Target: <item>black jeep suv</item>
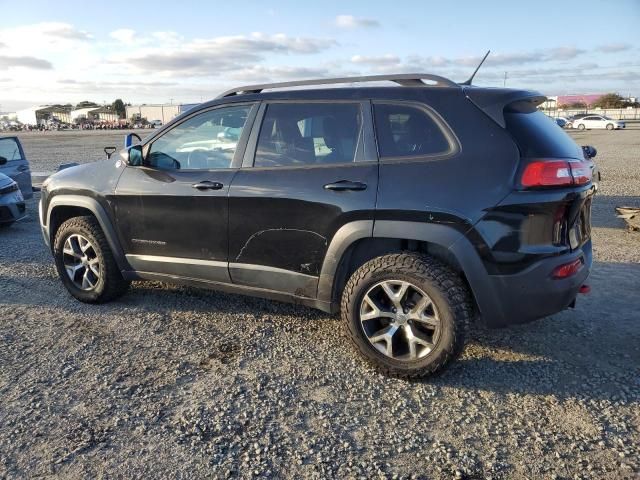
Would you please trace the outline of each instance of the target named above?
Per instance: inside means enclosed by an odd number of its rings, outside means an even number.
[[[51,176],[43,186],[39,211],[44,239],[51,247],[62,283],[76,299],[85,302],[106,302],[124,294],[132,280],[149,279],[193,285],[299,303],[332,313],[340,311],[348,334],[363,356],[389,375],[421,377],[442,368],[461,349],[469,323],[476,316],[492,327],[525,322],[558,312],[573,304],[589,272],[592,260],[590,207],[595,185],[592,179],[593,161],[563,131],[536,108],[545,98],[536,92],[466,86],[438,76],[423,74],[348,78],[251,86],[234,89],[181,115],[139,143],[123,150],[117,159],[70,168]],[[390,80],[398,85],[304,89],[287,87]]]

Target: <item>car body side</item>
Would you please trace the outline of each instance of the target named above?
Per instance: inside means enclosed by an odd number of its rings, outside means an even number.
[[[278,229],[280,209],[256,233],[270,230],[274,241],[297,239],[303,243],[320,236],[324,255],[314,268],[296,258],[295,265],[270,266],[269,252],[257,252],[249,264],[240,264],[248,241],[236,241],[233,228],[228,233],[228,255],[221,270],[236,270],[234,279],[243,273],[256,280],[241,285],[223,278],[206,278],[185,269],[168,275],[141,270],[131,263],[130,248],[117,220],[119,181],[126,169],[144,169],[113,160],[66,169],[50,178],[43,187],[40,212],[44,240],[50,245],[60,224],[71,216],[90,214],[97,218],[125,278],[163,280],[300,303],[329,312],[337,312],[341,291],[350,275],[363,263],[379,255],[406,250],[418,251],[437,257],[458,272],[471,289],[478,313],[490,327],[529,321],[562,310],[573,302],[591,266],[591,247],[584,212],[592,194],[590,186],[562,190],[526,192],[514,188],[521,165],[519,147],[499,119],[508,98],[539,97],[537,93],[498,89],[487,93],[460,88],[397,87],[391,88],[370,88],[291,91],[241,95],[214,100],[181,115],[142,141],[144,147],[184,120],[207,109],[243,102],[259,106],[274,102],[353,102],[363,105],[366,142],[370,145],[361,162],[353,162],[371,178],[375,176],[374,202],[363,206],[347,191],[343,196],[323,231],[313,227],[313,216],[327,214],[317,199],[309,198],[294,215],[310,217],[309,228]],[[430,111],[451,140],[452,148],[444,154],[409,158],[378,158],[371,107],[376,102],[422,105]],[[243,154],[237,159],[229,182],[233,190],[246,172],[251,172],[257,132],[262,118],[260,111],[242,141]],[[551,279],[551,273],[557,266],[575,258],[583,258],[584,265],[579,274],[567,279]],[[280,182],[305,182],[304,174],[317,175],[321,167],[301,168],[297,171],[273,169]],[[559,204],[574,212],[570,225],[559,226],[552,207]],[[178,211],[167,211],[165,220],[169,229]],[[252,185],[247,184],[241,200],[247,201]],[[559,230],[565,241],[549,241]],[[569,238],[574,229],[579,232],[573,245]],[[227,195],[232,217],[235,200]],[[293,237],[286,230],[303,230]],[[251,217],[249,223],[265,220]]]

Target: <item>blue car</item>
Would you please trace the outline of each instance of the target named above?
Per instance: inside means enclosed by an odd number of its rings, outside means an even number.
[[[29,199],[33,197],[32,179],[31,174],[30,167],[21,144],[18,138],[14,136],[0,137],[0,172],[14,180],[17,184],[24,198]]]

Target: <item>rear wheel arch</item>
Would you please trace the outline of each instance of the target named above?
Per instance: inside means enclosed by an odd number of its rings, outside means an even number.
[[[371,226],[371,235],[365,235],[363,230],[358,237],[337,235],[331,243],[321,273],[318,291],[318,299],[336,304],[340,299],[342,292],[350,277],[358,268],[374,258],[385,255],[404,252],[414,252],[427,255],[437,259],[455,271],[473,294],[465,269],[457,255],[449,247],[465,236],[461,232],[447,226],[427,223],[398,221],[375,221],[375,227]],[[342,243],[339,248],[334,242]]]

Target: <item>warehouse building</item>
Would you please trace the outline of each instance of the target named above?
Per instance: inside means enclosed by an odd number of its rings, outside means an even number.
[[[139,105],[134,105],[126,106],[126,119],[133,120],[145,119],[150,122],[158,120],[163,124],[165,124],[174,118],[183,113],[198,105],[199,104],[143,104]]]

